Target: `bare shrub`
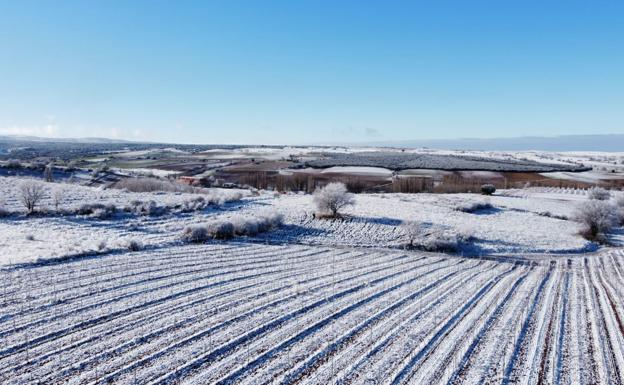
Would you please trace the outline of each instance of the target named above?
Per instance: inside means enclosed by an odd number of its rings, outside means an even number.
[[[609,200],[611,197],[611,193],[607,190],[603,188],[599,187],[594,187],[589,190],[588,195],[589,199],[602,201]]]
[[[485,184],[481,186],[481,193],[484,195],[492,195],[496,191],[496,187],[492,184]]]
[[[352,194],[348,193],[346,186],[340,182],[334,182],[328,184],[322,188],[316,190],[314,193],[313,201],[319,213],[324,216],[336,217],[340,210],[350,205],[354,205],[355,201]]]
[[[42,183],[34,180],[24,180],[19,186],[19,197],[21,201],[26,208],[28,213],[32,213],[45,194],[45,189]]]
[[[206,226],[198,225],[190,225],[183,230],[182,239],[188,242],[195,243],[200,243],[205,242],[208,238],[208,231]]]
[[[583,237],[589,240],[602,242],[606,240],[606,236],[612,229],[617,222],[617,218],[614,206],[604,201],[596,200],[590,200],[579,207],[575,214],[575,218],[583,227],[580,233]]]

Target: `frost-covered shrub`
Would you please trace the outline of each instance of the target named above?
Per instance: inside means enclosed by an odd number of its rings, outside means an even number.
[[[589,199],[595,200],[599,200],[603,201],[608,200],[611,198],[611,193],[607,190],[603,188],[599,187],[594,187],[589,190],[588,195]]]
[[[231,239],[234,235],[234,227],[232,223],[228,221],[215,221],[208,224],[207,229],[209,236],[214,239]]]
[[[37,205],[43,198],[45,194],[45,189],[42,183],[34,180],[24,180],[19,186],[19,198],[30,214],[34,211]]]
[[[433,252],[439,252],[452,253],[460,251],[466,246],[475,240],[474,232],[473,228],[465,227],[455,233],[441,230],[442,229],[432,229],[414,221],[403,222],[401,227],[407,238],[407,247],[415,249]]]
[[[580,234],[588,240],[597,241],[604,241],[607,234],[610,232],[617,222],[617,217],[615,211],[615,207],[607,202],[598,200],[591,200],[584,203],[576,210],[575,219],[583,226]]]
[[[481,186],[481,193],[484,195],[492,195],[496,191],[496,187],[494,185],[490,184],[485,184]]]
[[[313,201],[320,215],[336,217],[341,209],[347,206],[355,204],[355,201],[352,194],[348,192],[344,183],[338,182],[334,182],[328,184],[322,188],[316,190],[314,193]]]
[[[131,251],[138,251],[143,249],[143,245],[139,240],[135,239],[131,239],[127,241],[125,245],[128,250]]]
[[[467,213],[474,213],[479,211],[493,209],[494,207],[490,202],[484,201],[479,201],[477,202],[463,202],[456,206],[455,210]]]
[[[208,230],[206,226],[198,225],[190,225],[183,230],[182,239],[188,242],[195,243],[200,243],[205,242],[208,238]]]

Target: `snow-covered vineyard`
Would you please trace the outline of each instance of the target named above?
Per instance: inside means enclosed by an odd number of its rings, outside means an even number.
[[[244,243],[168,246],[156,250],[122,253],[55,264],[1,269],[0,275],[0,384],[46,383],[92,384],[103,383],[142,384],[284,383],[338,384],[423,384],[488,383],[621,384],[624,380],[624,254],[607,249],[595,255],[562,257],[526,263],[385,250],[294,245],[278,246]]]

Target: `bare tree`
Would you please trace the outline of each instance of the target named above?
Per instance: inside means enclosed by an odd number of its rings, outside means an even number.
[[[326,185],[326,186],[315,191],[313,200],[320,214],[335,217],[338,215],[339,211],[347,206],[355,204],[355,200],[352,194],[348,192],[344,183],[334,182]]]
[[[53,182],[54,178],[53,177],[53,163],[50,163],[45,166],[44,171],[43,177],[46,182]]]
[[[21,201],[28,211],[28,213],[32,213],[35,209],[39,201],[44,197],[45,191],[43,184],[37,181],[31,180],[27,180],[22,182],[19,186],[20,197]]]

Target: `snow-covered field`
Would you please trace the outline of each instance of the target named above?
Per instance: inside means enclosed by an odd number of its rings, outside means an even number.
[[[20,178],[0,178],[1,205],[12,214],[0,218],[0,384],[179,384],[405,384],[517,384],[622,384],[624,380],[624,254],[617,230],[610,247],[601,247],[578,236],[579,224],[569,219],[588,198],[586,190],[547,188],[504,190],[489,198],[474,194],[359,194],[340,219],[316,218],[312,195],[265,192],[244,195],[243,199],[189,210],[169,210],[153,215],[122,211],[105,218],[70,213],[81,205],[98,203],[122,207],[134,200],[170,208],[188,205],[199,193],[138,193],[48,182],[49,192],[42,204],[49,213],[27,216],[17,194]],[[189,245],[180,240],[186,226],[239,216],[248,217],[265,210],[282,212],[285,224],[271,233]],[[403,250],[407,240],[403,222],[413,222],[432,232],[471,234],[472,244],[464,253],[440,254]],[[56,214],[51,190],[62,189],[61,215]],[[475,203],[489,203],[493,207],[469,213],[461,209]],[[209,190],[202,196],[228,196],[233,190]],[[126,245],[131,240],[139,241],[143,249],[131,252]]]
[[[290,245],[278,246],[242,243],[166,247],[148,251],[118,254],[59,264],[1,271],[0,380],[3,384],[51,383],[85,384],[108,383],[133,384],[223,384],[234,383],[389,384],[506,383],[621,384],[624,377],[622,303],[624,292],[622,252],[605,252],[585,258],[559,258],[526,264],[405,252]]]

